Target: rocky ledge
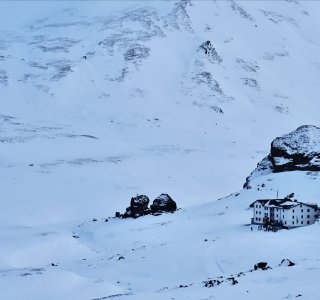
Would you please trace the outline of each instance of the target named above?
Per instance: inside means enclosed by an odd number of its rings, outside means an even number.
[[[305,171],[320,171],[320,128],[312,125],[305,125],[298,128],[294,131],[281,137],[279,137],[272,141],[270,154],[266,157],[258,164],[256,169],[247,178],[243,188],[250,188],[250,180],[258,175],[264,175],[264,174],[298,170]]]

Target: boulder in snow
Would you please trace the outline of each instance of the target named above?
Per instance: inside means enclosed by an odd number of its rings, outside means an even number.
[[[153,202],[153,203],[150,207],[152,212],[154,213],[159,212],[172,212],[177,210],[177,206],[175,201],[167,194],[162,194],[156,198]]]
[[[149,198],[145,195],[137,195],[136,197],[132,197],[131,199],[130,206],[125,210],[127,211],[123,214],[123,218],[129,218],[127,217],[137,218],[141,216],[146,215],[150,213],[150,209],[148,207],[149,202]]]

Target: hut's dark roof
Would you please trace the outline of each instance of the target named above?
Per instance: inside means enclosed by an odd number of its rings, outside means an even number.
[[[251,204],[250,203],[250,207],[254,207],[254,203],[259,202],[263,205],[265,205],[269,202],[271,202],[271,205],[275,205],[289,201],[292,201],[289,199],[259,199],[255,201]]]
[[[302,204],[313,208],[317,210],[319,208],[317,204],[312,204],[300,202],[296,201],[298,200],[284,199],[259,199],[250,204],[250,207],[254,207],[254,204],[257,202],[261,203],[264,207],[265,205],[270,206],[275,206],[273,207],[288,209],[296,206]]]

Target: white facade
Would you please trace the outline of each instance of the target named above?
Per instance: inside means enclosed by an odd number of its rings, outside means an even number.
[[[302,203],[298,203],[298,204],[290,209],[286,209],[284,215],[284,226],[293,227],[303,226],[312,224],[317,220],[318,216],[318,209],[316,209],[307,205]]]
[[[317,220],[318,216],[318,207],[313,204],[308,204],[290,200],[282,199],[275,200],[258,200],[254,202],[251,206],[253,209],[253,215],[252,224],[264,224],[264,218],[267,217],[273,223],[277,224],[282,225],[289,228],[302,226],[313,224]]]
[[[265,211],[264,204],[259,201],[255,201],[257,202],[254,202],[253,213],[253,223],[259,224],[263,224],[263,218],[265,215]]]

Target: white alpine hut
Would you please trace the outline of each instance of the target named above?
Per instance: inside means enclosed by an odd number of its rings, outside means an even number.
[[[319,215],[319,208],[317,204],[313,204],[300,202],[296,200],[286,199],[264,199],[260,200],[257,200],[250,205],[251,208],[253,208],[253,217],[251,221],[252,224],[263,225],[271,225],[279,227],[290,228],[308,225],[312,224],[318,219]]]

